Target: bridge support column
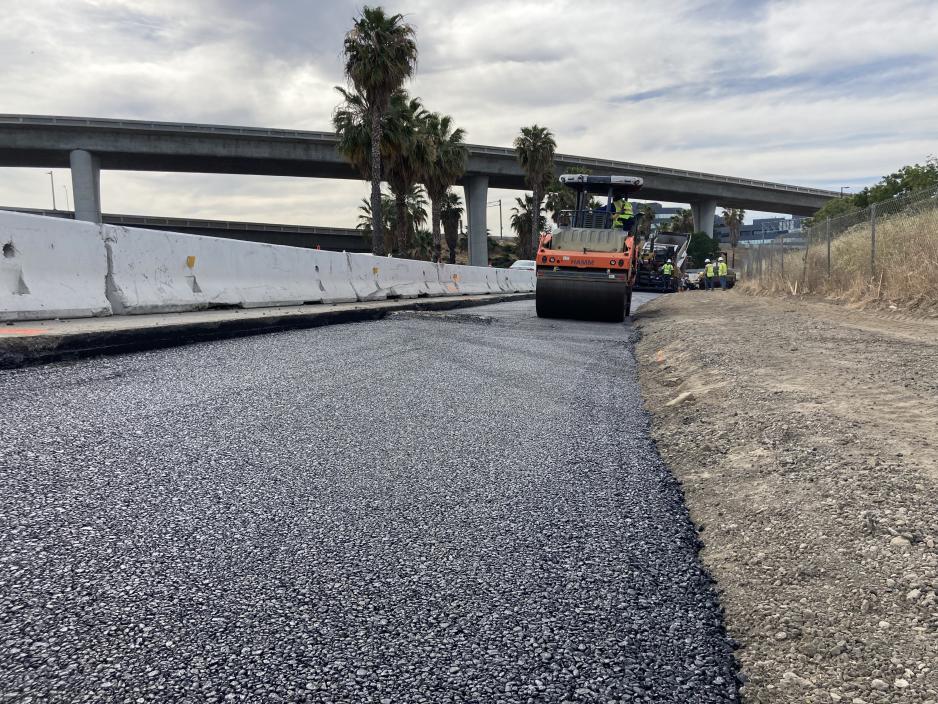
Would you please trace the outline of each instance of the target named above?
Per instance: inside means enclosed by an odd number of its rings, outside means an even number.
[[[713,236],[714,221],[716,208],[716,201],[712,200],[705,200],[690,204],[693,216],[694,228],[696,232],[705,232],[709,237]]]
[[[488,266],[487,217],[487,197],[489,178],[483,175],[473,175],[466,178],[464,189],[469,231],[468,235],[469,255],[469,264],[475,266]]]
[[[101,211],[100,184],[100,160],[98,156],[84,150],[71,150],[70,157],[70,164],[72,179],[72,187],[74,203],[75,219],[98,223],[102,222]]]

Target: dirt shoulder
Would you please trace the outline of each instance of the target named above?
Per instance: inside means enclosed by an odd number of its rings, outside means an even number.
[[[719,584],[729,632],[743,645],[737,654],[748,682],[743,689],[745,702],[938,703],[938,320],[854,311],[825,303],[797,302],[716,291],[672,295],[643,306],[634,317],[642,335],[637,349],[643,390],[660,451],[683,483],[687,502],[706,546],[701,555]]]

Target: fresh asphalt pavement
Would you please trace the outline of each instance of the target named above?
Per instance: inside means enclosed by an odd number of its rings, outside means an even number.
[[[712,586],[696,555],[698,543],[678,486],[654,450],[636,381],[629,325],[537,319],[530,300],[444,313],[400,313],[384,320],[206,343],[162,350],[0,372],[0,690],[5,701],[106,702],[735,702],[738,696],[734,662]]]

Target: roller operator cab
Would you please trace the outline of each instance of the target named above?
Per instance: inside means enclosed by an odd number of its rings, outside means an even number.
[[[573,174],[560,176],[560,182],[576,192],[575,210],[562,212],[560,226],[555,232],[542,235],[536,258],[536,308],[538,317],[622,322],[630,312],[632,287],[635,281],[639,243],[633,234],[616,226],[615,200],[630,197],[641,189],[643,182],[641,178],[629,176],[605,176]],[[599,196],[599,203],[594,202],[593,196]]]

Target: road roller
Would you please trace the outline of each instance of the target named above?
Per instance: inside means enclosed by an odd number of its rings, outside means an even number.
[[[560,176],[559,181],[576,192],[576,210],[561,212],[559,228],[541,236],[536,259],[536,309],[538,317],[621,322],[630,313],[632,289],[636,275],[639,244],[633,234],[634,222],[617,222],[615,203],[621,199],[626,199],[641,189],[643,182],[638,176],[569,174]],[[605,197],[605,202],[597,202],[594,196]]]

